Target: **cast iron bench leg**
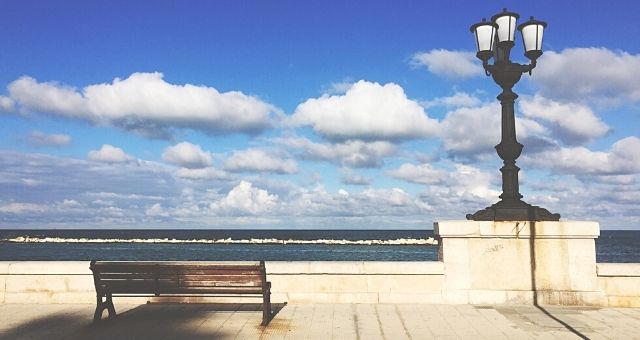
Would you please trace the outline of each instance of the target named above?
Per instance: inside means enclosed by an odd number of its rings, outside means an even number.
[[[94,314],[93,322],[96,323],[100,321],[102,316],[102,313],[105,308],[104,302],[102,300],[102,294],[98,293],[97,296],[97,306],[95,311]]]
[[[112,299],[112,294],[107,292],[105,301],[103,301],[103,296],[100,292],[97,295],[97,305],[96,309],[94,313],[94,317],[93,322],[95,323],[99,322],[102,318],[103,309],[107,309],[109,314],[109,318],[116,316],[116,314]]]
[[[264,293],[263,294],[263,319],[261,324],[262,326],[266,326],[269,322],[271,317],[271,313],[270,292],[270,282],[266,282],[267,286]]]
[[[116,312],[113,303],[112,299],[112,295],[113,294],[109,293],[107,295],[106,303],[109,314],[109,318],[115,317],[116,316]]]

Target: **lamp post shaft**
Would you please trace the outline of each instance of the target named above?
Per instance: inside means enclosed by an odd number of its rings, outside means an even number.
[[[501,101],[502,111],[501,142],[495,147],[499,156],[503,161],[503,166],[500,170],[502,173],[502,193],[499,197],[504,201],[515,201],[519,200],[523,197],[519,192],[519,186],[518,173],[520,168],[515,165],[517,159],[521,153],[523,145],[518,142],[516,136],[515,122],[514,103],[517,95],[510,90],[503,93],[497,97]]]

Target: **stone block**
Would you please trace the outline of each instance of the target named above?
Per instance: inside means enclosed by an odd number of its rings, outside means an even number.
[[[288,302],[291,303],[378,303],[378,293],[288,293]]]
[[[395,292],[384,293],[384,292],[379,294],[379,303],[414,304],[416,303],[421,304],[442,304],[443,302],[442,296],[441,292],[433,293],[393,293]]]
[[[508,302],[507,292],[503,290],[469,290],[468,293],[469,304],[504,304]]]
[[[68,303],[96,303],[96,297],[95,292],[59,292],[48,291],[44,292],[5,292],[5,303],[23,303],[27,304],[31,303],[35,304]]]
[[[91,262],[87,261],[16,261],[14,262],[9,262],[8,272],[12,275],[31,274],[50,274],[73,275],[91,275],[92,273],[89,268]]]
[[[267,273],[267,277],[274,274],[286,274],[309,273],[309,261],[266,261],[265,265]]]
[[[272,291],[277,292],[315,292],[319,293],[348,292],[367,292],[367,280],[365,275],[315,275],[272,275],[268,278],[272,283]]]
[[[6,282],[6,280],[8,276],[6,275],[0,275],[0,303],[4,303],[5,301]]]
[[[448,290],[442,290],[442,297],[443,303],[448,304],[469,304],[468,290]]]
[[[597,291],[592,292],[570,291],[560,291],[557,290],[553,291],[537,291],[535,296],[538,304],[543,305],[581,306],[607,306],[607,297],[603,292]]]
[[[534,295],[535,295],[533,291],[514,290],[510,290],[506,292],[507,294],[507,300],[506,304],[511,305],[529,305],[533,304],[534,300]]]
[[[622,276],[636,277],[640,277],[640,263],[597,263],[597,272],[598,276],[617,276],[624,277]]]
[[[0,275],[7,275],[9,272],[9,264],[12,262],[4,261],[0,261]]]
[[[6,292],[94,292],[95,288],[92,276],[84,275],[9,275],[6,280],[5,287]]]
[[[615,277],[611,276],[609,277],[599,277],[598,281],[600,289],[604,291],[607,294],[613,296],[640,296],[640,277],[625,276]]]
[[[384,274],[413,274],[440,275],[444,274],[444,266],[442,262],[438,261],[429,261],[423,262],[409,261],[403,262],[399,261],[397,262],[365,261],[362,266],[362,273],[367,275]]]
[[[640,296],[608,296],[608,307],[617,307],[636,308],[640,308]]]
[[[367,275],[367,292],[392,293],[424,293],[435,292],[439,293],[442,289],[443,275]]]

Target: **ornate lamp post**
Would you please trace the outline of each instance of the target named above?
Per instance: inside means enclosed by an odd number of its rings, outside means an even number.
[[[531,205],[521,200],[522,196],[519,192],[518,172],[520,168],[515,165],[516,159],[520,156],[523,146],[517,141],[516,136],[514,110],[514,101],[518,96],[512,91],[512,87],[519,81],[523,73],[530,73],[536,65],[536,61],[542,54],[541,46],[543,34],[546,23],[532,18],[516,28],[521,31],[525,50],[525,55],[531,62],[527,66],[510,61],[510,50],[514,46],[516,22],[520,15],[505,10],[492,17],[490,23],[485,20],[470,27],[471,31],[475,34],[477,50],[476,56],[483,62],[483,67],[487,76],[491,75],[496,83],[502,88],[502,93],[496,98],[501,101],[502,111],[501,142],[495,148],[504,165],[500,170],[502,174],[502,187],[503,193],[499,196],[501,200],[491,206],[466,216],[468,220],[495,221],[526,221],[558,221],[560,216],[540,207]],[[493,56],[494,64],[488,64]]]

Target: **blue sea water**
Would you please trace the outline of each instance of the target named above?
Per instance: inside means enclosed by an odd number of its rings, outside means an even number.
[[[208,260],[215,261],[240,260],[297,261],[437,261],[437,246],[426,244],[428,239],[434,236],[432,230],[0,230],[0,261],[101,260]],[[597,262],[640,262],[640,231],[614,231],[604,230],[596,241]]]

